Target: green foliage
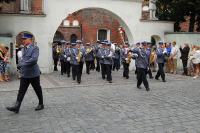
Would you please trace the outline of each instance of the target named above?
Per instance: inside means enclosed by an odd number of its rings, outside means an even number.
[[[175,31],[179,31],[180,30],[179,25],[180,23],[185,21],[185,17],[188,16],[190,17],[190,26],[189,31],[193,31],[195,22],[200,23],[200,20],[198,19],[197,19],[200,14],[200,0],[157,0],[156,4],[157,8],[157,17],[161,20],[166,20],[175,21]]]

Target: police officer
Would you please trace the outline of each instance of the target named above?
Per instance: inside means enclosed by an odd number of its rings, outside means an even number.
[[[90,43],[86,43],[85,52],[86,50],[85,57],[86,69],[86,73],[89,74],[90,74],[90,69],[92,66],[94,62],[94,51],[92,47],[91,48]]]
[[[113,52],[111,50],[111,44],[112,43],[108,42],[107,41],[106,46],[103,53],[105,54],[103,54],[104,58],[104,61],[105,69],[107,77],[107,81],[109,81],[109,83],[112,83],[112,74],[111,76],[112,68],[112,62]]]
[[[82,55],[79,63],[80,71],[80,72],[82,76],[83,66],[85,61],[84,56],[85,58],[85,49],[81,40],[77,40],[76,43],[78,50],[80,50],[80,51]]]
[[[67,77],[70,77],[71,64],[70,63],[70,46],[71,48],[70,42],[66,42],[66,45],[64,50],[64,54],[65,60],[64,59],[66,69]]]
[[[61,66],[61,74],[62,76],[65,72],[66,75],[66,71],[65,60],[64,48],[62,48],[60,52],[59,59]]]
[[[72,47],[70,51],[70,56],[71,54],[70,58],[71,58],[70,62],[72,66],[72,76],[73,80],[76,80],[77,77],[77,83],[81,84],[79,83],[81,83],[82,67],[83,63],[82,64],[82,59],[84,55],[84,54],[81,50],[80,45],[78,45],[75,43],[71,43]]]
[[[101,47],[98,49],[97,56],[99,58],[99,62],[101,67],[101,72],[102,78],[104,81],[106,74],[106,69],[104,63],[105,58],[104,57],[104,50],[106,46],[106,42],[102,41],[104,42],[101,42]]]
[[[148,82],[146,76],[147,72],[149,68],[149,62],[148,57],[145,50],[145,46],[147,45],[146,43],[142,43],[142,47],[138,47],[133,49],[132,52],[134,53],[133,55],[135,56],[136,60],[135,62],[137,71],[137,88],[140,89],[141,89],[141,84],[143,83],[146,89],[146,91],[149,91],[150,90]]]
[[[120,62],[121,54],[121,50],[117,43],[114,43],[115,47],[114,51],[115,51],[113,59],[113,72],[116,68],[117,72],[120,68]]]
[[[100,72],[100,57],[98,56],[98,52],[101,46],[101,44],[99,40],[97,40],[97,42],[94,47],[95,51],[96,67],[96,71],[99,72]]]
[[[130,53],[131,55],[129,47],[127,44],[124,44],[124,46],[122,50],[121,57],[123,65],[123,78],[124,76],[127,80],[129,77],[129,66],[131,61],[132,55],[131,57]]]
[[[146,49],[145,47],[146,51],[148,57],[149,63],[150,66],[150,61],[151,51],[151,42],[147,42],[147,46]],[[151,79],[153,79],[154,78],[152,74],[151,68],[149,66],[148,72],[150,80]]]
[[[16,102],[14,106],[10,107],[7,107],[7,110],[17,113],[18,113],[22,102],[26,92],[30,84],[31,84],[39,100],[39,104],[38,105],[35,109],[36,111],[44,109],[43,101],[43,97],[42,90],[40,83],[40,72],[39,67],[37,63],[39,54],[39,48],[33,44],[33,35],[28,33],[24,33],[23,38],[22,36],[23,42],[22,40],[24,47],[22,51],[22,59],[19,65],[18,66],[21,70],[20,86],[19,89]]]
[[[163,42],[159,42],[159,48],[157,48],[156,52],[157,56],[157,60],[158,66],[159,67],[157,73],[155,77],[156,80],[159,80],[160,75],[161,77],[163,82],[166,82],[165,77],[164,68],[165,58],[165,54],[167,54],[167,51],[165,50]]]

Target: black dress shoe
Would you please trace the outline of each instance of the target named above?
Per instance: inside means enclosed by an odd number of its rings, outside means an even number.
[[[6,109],[15,113],[19,113],[19,111],[21,103],[20,102],[16,102],[14,106],[10,107],[6,107]]]
[[[159,80],[159,78],[155,77],[156,80]]]
[[[6,107],[6,109],[15,113],[19,113],[19,108],[13,107]]]
[[[146,91],[150,91],[150,88],[146,88]]]
[[[166,82],[166,80],[163,80],[163,82]]]
[[[35,111],[43,110],[44,109],[44,105],[43,104],[39,104],[35,109]]]
[[[141,86],[137,86],[138,89],[142,89]]]
[[[109,81],[109,83],[112,83],[112,81]]]

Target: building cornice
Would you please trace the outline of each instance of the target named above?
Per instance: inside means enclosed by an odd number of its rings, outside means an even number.
[[[15,13],[0,13],[0,16],[19,16],[32,17],[46,17],[46,14],[29,14]]]

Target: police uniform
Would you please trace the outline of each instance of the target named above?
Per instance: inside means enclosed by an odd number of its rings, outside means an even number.
[[[100,57],[98,56],[98,52],[100,48],[100,42],[99,39],[94,47],[95,51],[94,50],[95,54],[94,52],[95,55],[96,63],[96,71],[99,72],[100,72]]]
[[[7,107],[8,110],[13,112],[18,113],[22,102],[26,92],[30,84],[31,84],[39,100],[39,104],[38,105],[35,109],[36,111],[39,110],[44,109],[43,101],[43,97],[42,90],[40,83],[40,72],[39,67],[37,63],[39,54],[39,48],[32,43],[27,39],[32,39],[33,37],[34,36],[28,33],[24,33],[22,39],[24,39],[24,44],[25,46],[22,51],[22,58],[20,63],[17,67],[21,69],[21,72],[20,85],[16,102],[14,106],[12,107]],[[29,42],[25,42],[28,40]]]
[[[105,70],[107,77],[107,81],[109,81],[109,83],[112,83],[112,74],[111,76],[112,70],[112,61],[113,53],[110,48],[111,44],[112,43],[108,42],[106,43],[107,47],[104,49],[103,54],[104,58],[104,62],[103,62],[105,66]]]
[[[81,59],[79,63],[79,67],[81,76],[82,76],[83,67],[85,60],[84,58],[85,54],[85,49],[83,45],[81,40],[78,40],[77,39],[76,44],[80,46],[79,47],[81,54],[82,54]]]
[[[80,85],[81,82],[82,68],[81,64],[83,64],[81,60],[82,60],[83,56],[84,56],[81,50],[81,48],[77,48],[76,45],[76,43],[72,43],[71,45],[73,46],[70,51],[70,58],[71,58],[70,62],[72,66],[72,77],[74,81],[77,77],[77,81]]]
[[[115,51],[113,59],[113,72],[116,68],[117,72],[120,68],[120,61],[121,55],[121,51],[120,47],[116,46],[115,49]]]
[[[129,77],[129,66],[130,62],[128,62],[128,58],[130,58],[128,56],[129,52],[129,48],[127,47],[122,49],[121,58],[123,65],[123,78],[124,76],[127,80]]]
[[[150,61],[151,51],[150,45],[152,44],[149,42],[147,42],[148,48],[147,46],[146,52],[148,57],[149,63],[150,66]],[[149,66],[148,72],[150,80],[151,79],[153,79],[153,77],[152,72],[150,67]]]
[[[64,50],[64,59],[66,71],[68,77],[70,77],[71,66],[70,61],[70,42],[68,42],[67,41],[66,46]]]
[[[137,88],[140,89],[142,88],[140,87],[142,83],[143,83],[147,91],[149,91],[150,90],[148,82],[146,76],[149,66],[149,64],[148,57],[144,48],[140,48],[138,47],[139,48],[135,48],[131,51],[135,54],[137,54],[136,61],[135,61],[137,72]]]
[[[166,50],[165,52],[164,49],[162,47],[163,46],[163,42],[159,42],[159,46],[160,46],[158,49],[157,47],[156,53],[157,57],[158,69],[157,73],[155,77],[156,80],[159,80],[160,75],[161,77],[163,82],[166,82],[165,77],[164,67],[165,59],[165,54],[167,54]]]
[[[86,45],[85,52],[86,50],[85,57],[86,69],[86,73],[89,74],[90,74],[90,69],[92,68],[94,61],[94,53],[93,49],[88,42]]]
[[[99,57],[99,62],[101,67],[101,71],[102,79],[105,79],[106,74],[106,70],[104,62],[105,58],[104,57],[104,51],[106,44],[106,42],[102,42],[102,44],[100,48],[99,48],[97,53],[97,57]]]
[[[61,74],[62,76],[65,72],[66,74],[66,70],[65,61],[64,63],[65,58],[64,49],[63,49],[60,54],[59,56],[59,60],[61,65]]]

